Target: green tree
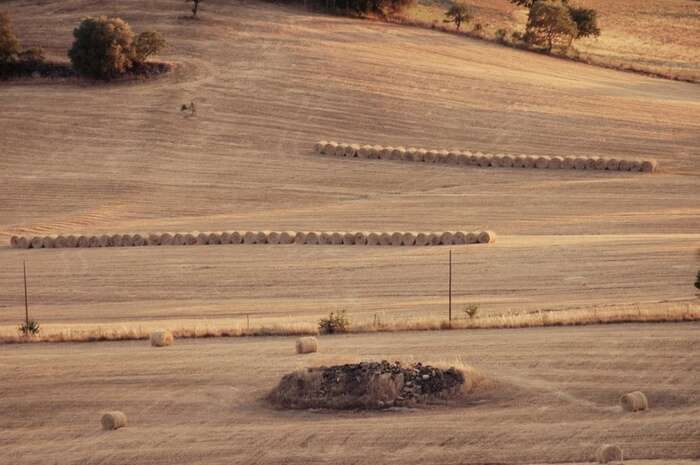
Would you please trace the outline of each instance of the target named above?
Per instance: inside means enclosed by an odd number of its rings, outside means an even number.
[[[109,18],[105,16],[95,18],[85,18],[73,32],[75,40],[68,54],[73,66],[78,73],[95,78],[108,79],[123,73],[133,66],[134,62],[137,58],[134,43],[134,33],[126,22],[119,18]]]
[[[568,7],[559,0],[536,0],[530,9],[527,26],[527,38],[530,43],[546,46],[547,50],[551,51],[556,42],[563,44],[565,48],[569,46],[578,33],[576,24],[571,17]]]
[[[138,35],[134,43],[136,59],[139,62],[144,62],[149,56],[158,54],[166,45],[166,42],[162,34],[156,31],[147,31]]]
[[[446,23],[454,23],[458,31],[462,23],[466,23],[470,21],[473,17],[467,6],[462,4],[454,4],[449,8],[445,14],[446,19],[443,21]]]
[[[569,13],[572,19],[575,23],[577,27],[577,34],[575,38],[579,38],[593,36],[598,37],[601,32],[597,23],[597,11],[593,9],[572,7],[569,7]]]
[[[0,63],[6,63],[15,61],[20,53],[20,44],[12,30],[9,16],[4,13],[0,13]]]

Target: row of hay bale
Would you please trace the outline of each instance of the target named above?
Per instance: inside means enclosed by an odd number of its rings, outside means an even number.
[[[318,245],[361,245],[384,246],[426,246],[494,243],[497,236],[492,231],[452,232],[319,232],[312,231],[302,232],[283,231],[281,232],[249,231],[244,232],[202,233],[123,234],[92,236],[79,235],[37,236],[33,237],[13,236],[11,240],[11,247],[23,249],[56,248],[128,247],[141,246],[247,244],[295,244]]]
[[[431,150],[420,148],[388,147],[376,145],[366,145],[342,143],[331,141],[320,141],[315,144],[315,150],[318,154],[354,158],[400,160],[406,161],[458,165],[468,165],[486,167],[557,169],[596,170],[642,172],[652,173],[657,170],[658,164],[656,160],[645,160],[598,157],[546,156],[517,155],[507,154],[492,154],[459,150]]]

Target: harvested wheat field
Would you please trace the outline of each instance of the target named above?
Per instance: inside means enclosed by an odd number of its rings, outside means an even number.
[[[402,333],[321,337],[322,352],[300,356],[293,352],[294,338],[249,338],[184,340],[166,350],[151,348],[146,340],[92,344],[32,344],[5,346],[0,352],[0,365],[14,375],[0,379],[0,464],[78,463],[125,464],[250,464],[367,463],[368,456],[376,463],[505,464],[590,463],[603,442],[620,445],[629,463],[641,465],[675,465],[696,463],[700,453],[700,404],[698,352],[700,326],[695,323],[511,330],[457,331],[438,333]],[[403,408],[380,412],[281,410],[263,400],[284,374],[303,367],[382,359],[472,366],[478,373],[477,384],[461,405]],[[643,412],[624,412],[618,402],[621,394],[637,389],[647,393],[650,409]],[[101,411],[120,410],[128,417],[128,425],[116,431],[103,432],[100,422]]]

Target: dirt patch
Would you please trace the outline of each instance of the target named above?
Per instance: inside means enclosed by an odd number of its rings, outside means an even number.
[[[267,398],[278,407],[297,409],[314,408],[341,409],[384,409],[392,407],[413,406],[459,399],[468,391],[471,385],[470,379],[463,371],[454,368],[442,369],[419,363],[403,366],[398,362],[380,361],[382,362],[364,362],[326,367],[310,368],[285,375]]]

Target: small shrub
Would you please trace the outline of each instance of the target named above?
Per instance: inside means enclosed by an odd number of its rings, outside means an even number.
[[[479,32],[477,31],[482,31],[483,27],[481,23],[476,23],[473,28],[473,30]]]
[[[344,310],[338,313],[331,312],[327,318],[322,318],[319,322],[319,331],[323,334],[345,333],[349,328],[350,322]]]
[[[144,62],[149,56],[158,54],[167,45],[163,35],[156,31],[147,31],[138,35],[134,43],[136,59],[139,62]]]
[[[522,33],[518,31],[514,31],[511,35],[511,40],[515,43],[517,43],[523,41],[523,35]]]
[[[505,29],[500,28],[502,29],[498,29],[495,33],[495,37],[498,42],[503,43],[507,43],[508,39],[507,40],[508,35],[508,31]]]
[[[569,13],[571,18],[577,26],[577,33],[575,38],[580,38],[593,36],[596,37],[600,36],[601,31],[597,23],[597,11],[593,9],[572,7],[569,7]]]
[[[445,14],[446,20],[445,18],[444,23],[454,23],[457,30],[460,30],[461,24],[466,23],[472,19],[472,15],[470,11],[466,5],[462,4],[454,4],[449,8]]]
[[[479,308],[480,307],[476,304],[467,304],[464,310],[466,316],[470,319],[471,319],[475,318],[478,312]]]
[[[20,52],[20,44],[12,30],[10,20],[8,15],[4,13],[0,13],[0,63],[9,63],[15,60]]]
[[[29,320],[22,323],[18,326],[18,332],[25,336],[34,336],[38,334],[40,330],[40,324],[35,320]]]

